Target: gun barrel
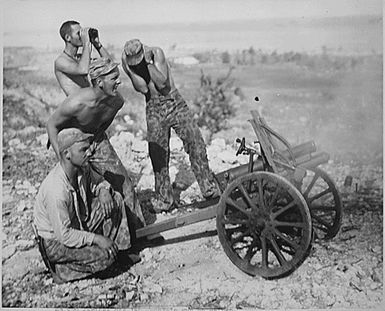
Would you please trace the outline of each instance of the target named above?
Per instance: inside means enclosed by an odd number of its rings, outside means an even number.
[[[232,180],[240,176],[247,174],[248,170],[248,163],[243,165],[239,166],[217,174],[216,177],[218,181],[222,184],[226,180]],[[309,154],[316,151],[316,147],[314,141],[310,141],[301,144],[292,148],[292,153],[296,159]],[[258,171],[263,170],[263,163],[260,159],[254,160],[253,171]],[[285,157],[289,157],[290,153],[286,150],[281,152]]]
[[[325,152],[321,152],[314,155],[312,155],[310,159],[307,159],[302,162],[298,163],[298,167],[299,166],[303,168],[308,169],[314,168],[321,164],[327,163],[329,161],[330,157],[330,155],[329,154]]]

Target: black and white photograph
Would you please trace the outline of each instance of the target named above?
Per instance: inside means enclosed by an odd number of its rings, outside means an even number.
[[[384,310],[383,261],[383,0],[1,0],[0,4],[2,15],[2,80],[2,148],[1,309],[98,309],[151,310]]]

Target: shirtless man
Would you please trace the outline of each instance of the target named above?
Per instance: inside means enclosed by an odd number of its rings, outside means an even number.
[[[134,88],[145,96],[146,104],[147,137],[149,145],[149,152],[155,176],[155,185],[156,199],[152,201],[155,211],[169,210],[174,203],[169,174],[169,147],[170,131],[172,127],[178,136],[182,139],[185,151],[189,154],[191,165],[203,196],[207,199],[218,196],[219,192],[212,173],[209,169],[206,148],[200,130],[195,122],[188,106],[176,88],[163,50],[157,47],[145,47],[137,38],[126,42],[122,56],[122,65],[124,70],[130,78]]]
[[[65,48],[55,61],[54,66],[55,75],[61,88],[67,96],[78,89],[91,86],[87,77],[88,73],[91,55],[91,43],[95,48],[101,57],[111,58],[107,51],[100,42],[97,29],[91,28],[82,28],[78,22],[74,21],[67,21],[62,24],[59,33],[65,43]],[[82,54],[78,55],[79,46],[83,48]]]
[[[109,182],[114,190],[122,194],[124,199],[125,204],[128,208],[127,213],[129,220],[132,221],[131,232],[131,238],[135,238],[135,233],[134,229],[145,224],[140,205],[138,200],[135,194],[133,184],[124,167],[106,136],[105,131],[110,125],[118,112],[123,107],[124,100],[117,90],[120,83],[118,64],[113,62],[111,59],[102,57],[95,60],[91,63],[89,71],[92,86],[79,89],[66,98],[49,119],[47,125],[47,132],[53,148],[59,159],[58,137],[58,133],[65,128],[77,128],[85,133],[89,133],[94,135],[92,146],[92,155],[89,161],[92,168]]]

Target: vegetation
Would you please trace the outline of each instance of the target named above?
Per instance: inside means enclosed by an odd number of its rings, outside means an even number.
[[[217,78],[215,83],[210,75],[204,73],[201,68],[200,86],[198,93],[193,102],[196,118],[199,126],[205,126],[210,130],[212,134],[226,128],[226,120],[234,116],[235,116],[236,110],[231,101],[231,93],[234,93],[233,86],[234,79],[229,79],[233,68],[231,66],[226,76]]]
[[[263,51],[260,49],[256,50],[252,47],[234,53],[230,53],[227,51],[206,53],[208,52],[195,53],[194,57],[198,59],[201,63],[215,62],[224,64],[239,65],[273,64],[293,63],[309,69],[322,70],[320,71],[329,70],[353,69],[364,61],[365,56],[352,56],[332,54],[328,50],[324,45],[320,54],[310,54],[303,52],[294,52],[292,51],[280,53],[276,51],[270,52]]]

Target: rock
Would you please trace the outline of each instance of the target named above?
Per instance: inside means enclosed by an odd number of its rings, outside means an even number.
[[[145,293],[141,293],[140,296],[140,300],[143,301],[143,302],[148,300],[149,299],[149,295]]]
[[[118,123],[115,127],[116,132],[122,132],[128,129],[124,126],[119,124]]]
[[[110,141],[115,150],[122,161],[124,163],[130,162],[130,161],[132,157],[132,145],[134,137],[130,132],[124,132],[124,131],[119,133],[119,135],[115,135],[110,138]]]
[[[38,129],[34,126],[28,126],[24,128],[23,129],[18,131],[19,135],[23,136],[27,136],[36,132],[37,130]]]
[[[42,146],[45,147],[47,143],[48,139],[48,134],[44,133],[45,134],[42,134],[36,137],[37,142]]]
[[[134,139],[132,145],[132,150],[136,152],[145,153],[149,152],[148,151],[148,145],[147,141],[136,139]]]
[[[171,137],[170,140],[169,144],[171,152],[177,152],[182,150],[183,146],[183,142],[177,137]]]
[[[382,247],[380,246],[376,246],[372,248],[370,248],[371,251],[377,254],[382,254]]]
[[[162,287],[158,284],[148,281],[146,281],[143,285],[143,291],[149,293],[159,293],[161,294],[163,292]]]
[[[107,299],[112,300],[116,298],[115,294],[111,293],[109,293],[106,295]]]
[[[373,268],[372,272],[371,277],[374,282],[382,283],[383,278],[383,274],[381,269],[377,268]]]
[[[144,261],[150,261],[152,259],[153,255],[150,249],[148,248],[147,248],[143,250],[140,254]]]
[[[129,115],[125,115],[123,118],[127,125],[133,125],[134,123],[135,122],[131,119]]]
[[[124,142],[124,143],[132,145],[134,140],[135,140],[135,138],[133,134],[129,132],[125,131],[120,133],[119,134],[119,140]]]
[[[235,154],[235,152],[229,150],[225,150],[216,156],[224,162],[230,163],[233,164],[237,162],[237,158]]]
[[[142,162],[143,164],[143,168],[141,172],[141,173],[145,175],[149,175],[153,174],[153,169],[151,161],[148,158],[148,161]]]
[[[212,135],[212,134],[211,130],[210,130],[205,127],[204,128],[200,128],[200,131],[202,135],[204,141],[207,146],[210,142]]]
[[[15,244],[16,244],[17,249],[24,250],[26,250],[30,248],[34,247],[35,243],[33,240],[17,240]]]
[[[17,212],[22,212],[26,210],[27,209],[26,202],[23,200],[22,200],[18,203],[17,208]]]
[[[152,189],[154,186],[154,176],[152,175],[145,175],[143,174],[140,179],[137,185],[137,187],[139,190],[148,189]]]
[[[169,169],[170,180],[172,181],[175,180],[176,176],[178,172],[178,168],[174,166],[171,166]]]
[[[13,256],[13,255],[16,251],[16,246],[14,245],[9,245],[2,249],[2,261],[4,261],[8,259]]]
[[[180,193],[180,200],[188,204],[192,203],[194,201],[201,200],[202,198],[200,191],[200,189],[198,183],[195,181],[192,185],[185,190]]]
[[[127,301],[131,301],[134,297],[135,295],[135,291],[128,291],[130,292],[126,292],[125,297],[125,298]]]
[[[10,146],[11,147],[18,147],[21,143],[20,139],[16,138],[12,139],[8,142],[9,147]]]
[[[221,138],[217,138],[215,139],[211,142],[211,146],[215,146],[220,148],[221,149],[225,149],[226,147],[226,143],[225,139]]]

